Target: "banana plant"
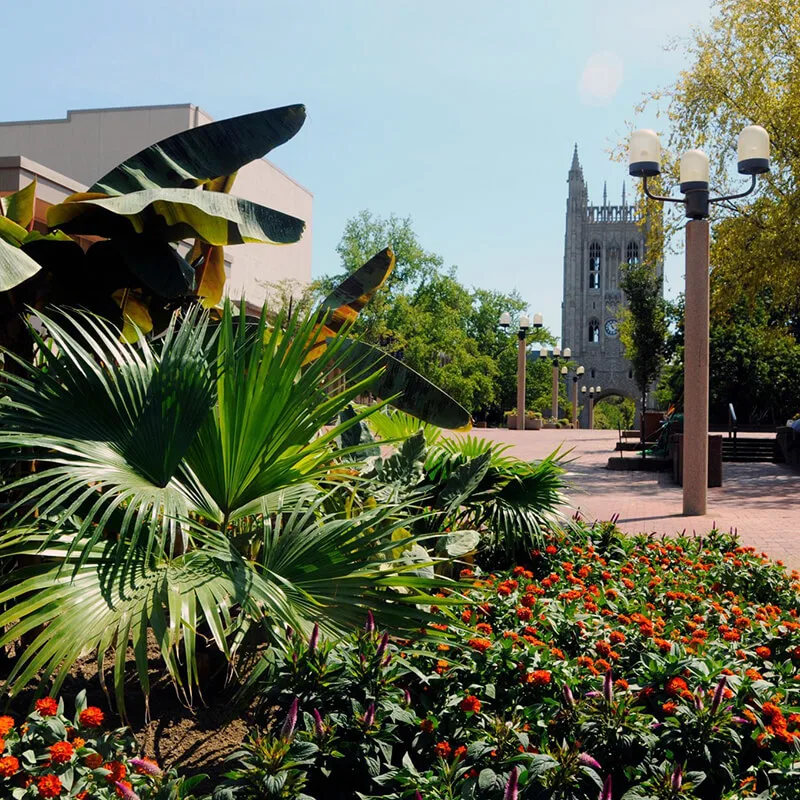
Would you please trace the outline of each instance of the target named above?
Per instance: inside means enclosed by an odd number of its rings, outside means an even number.
[[[13,303],[4,298],[11,313],[29,306],[67,305],[83,307],[124,323],[123,334],[129,341],[152,330],[163,332],[174,309],[203,297],[208,305],[216,305],[222,297],[224,281],[223,246],[253,243],[284,245],[299,241],[306,224],[295,217],[228,194],[233,177],[241,167],[287,141],[299,131],[306,117],[303,105],[293,105],[227,119],[178,133],[142,150],[104,175],[85,192],[73,194],[47,210],[48,227],[59,234],[52,247],[28,247],[32,242],[19,233],[32,218],[34,185],[3,201],[0,222],[0,294],[16,289]],[[178,253],[177,242],[195,238],[203,247],[202,259],[193,250],[190,261]],[[68,234],[104,238],[78,254]]]

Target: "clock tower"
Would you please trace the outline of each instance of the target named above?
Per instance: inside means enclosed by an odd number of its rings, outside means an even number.
[[[630,363],[626,358],[619,334],[619,316],[627,301],[620,287],[620,267],[623,263],[637,261],[644,257],[646,230],[640,223],[635,207],[627,203],[624,182],[622,188],[621,205],[609,204],[605,185],[601,205],[591,205],[576,144],[568,177],[562,315],[562,334],[561,347],[571,347],[572,360],[584,366],[586,372],[581,385],[602,387],[600,397],[615,394],[635,399],[640,406],[640,393],[634,381]],[[584,408],[582,424],[586,426],[588,414]],[[658,272],[663,275],[663,262],[659,258]]]

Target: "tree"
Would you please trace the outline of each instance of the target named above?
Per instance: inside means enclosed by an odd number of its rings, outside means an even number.
[[[646,409],[648,388],[658,377],[665,360],[668,334],[665,302],[662,295],[662,279],[657,273],[652,263],[643,260],[622,265],[620,286],[625,293],[628,305],[622,316],[620,335],[633,370],[634,379],[641,393],[643,414]],[[644,425],[642,425],[642,443],[644,447]]]
[[[517,354],[517,319],[528,306],[516,292],[508,293],[479,288],[469,289],[459,282],[454,268],[446,269],[442,257],[425,249],[416,236],[410,219],[392,215],[385,219],[363,211],[348,221],[337,249],[343,273],[320,280],[322,291],[355,271],[375,249],[391,246],[396,255],[396,267],[379,294],[361,312],[353,328],[367,342],[382,347],[435,383],[472,411],[476,417],[500,423],[504,412],[516,406]],[[529,404],[548,387],[536,358],[529,358],[526,396]],[[512,314],[512,324],[507,332],[499,328],[499,317],[504,310]],[[554,338],[544,328],[537,336],[537,343],[554,343]]]
[[[745,296],[754,302],[764,286],[772,290],[773,302],[796,314],[799,306],[800,266],[800,144],[800,5],[782,0],[717,0],[709,31],[696,31],[685,50],[690,65],[667,90],[654,93],[649,102],[657,104],[662,97],[669,98],[667,111],[670,125],[668,144],[673,155],[695,147],[706,148],[711,159],[713,187],[726,194],[743,183],[730,169],[736,158],[736,139],[743,126],[757,122],[768,129],[772,143],[772,172],[759,180],[760,188],[755,198],[714,207],[715,223],[711,254],[715,279],[712,298],[715,307],[729,308]],[[668,171],[675,177],[674,163]]]

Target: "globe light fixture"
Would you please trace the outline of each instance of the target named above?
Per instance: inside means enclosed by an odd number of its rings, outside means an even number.
[[[510,327],[511,321],[511,317],[509,312],[503,312],[500,317],[499,323],[501,327],[506,328]]]
[[[710,173],[708,156],[700,149],[687,150],[681,157],[679,183],[682,197],[661,196],[650,193],[647,179],[660,174],[661,149],[657,134],[649,129],[633,131],[629,143],[629,175],[642,178],[644,194],[652,200],[683,205],[685,216],[689,221],[686,225],[685,313],[683,480],[683,515],[702,516],[707,510],[708,459],[709,355],[709,219],[711,206],[747,196],[754,191],[758,176],[770,170],[770,142],[768,132],[759,125],[749,125],[740,132],[737,145],[737,167],[739,174],[751,176],[750,186],[739,193],[710,197]],[[599,394],[600,386],[594,389]]]

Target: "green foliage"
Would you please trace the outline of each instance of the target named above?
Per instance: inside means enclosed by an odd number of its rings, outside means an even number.
[[[610,396],[594,404],[593,416],[595,428],[599,429],[624,430],[634,428],[636,424],[635,417],[635,402],[629,398],[625,398],[618,396]]]
[[[340,276],[323,279],[321,289],[330,291],[335,283],[360,268],[373,252],[390,244],[396,256],[396,268],[387,280],[383,291],[367,305],[354,326],[365,342],[379,346],[411,368],[435,383],[478,417],[501,424],[503,411],[516,405],[517,341],[516,328],[509,333],[499,329],[498,322],[501,313],[508,310],[515,319],[527,307],[518,295],[482,289],[468,289],[458,281],[454,269],[447,270],[441,257],[425,250],[419,242],[410,220],[393,216],[383,219],[365,210],[348,222],[337,250],[344,273]],[[546,386],[538,379],[544,374],[533,358],[528,361],[530,401]],[[544,343],[554,342],[547,330],[537,336]]]
[[[800,345],[797,341],[795,321],[786,315],[781,305],[774,303],[771,290],[765,290],[754,300],[741,299],[728,310],[717,309],[711,316],[710,335],[710,417],[718,424],[727,424],[728,404],[733,402],[740,424],[781,424],[796,412],[800,395]],[[683,307],[680,301],[675,310],[676,327],[669,343],[674,356],[664,372],[659,392],[663,401],[682,407],[683,387]]]
[[[659,276],[652,262],[645,261],[622,264],[620,285],[626,295],[628,306],[623,313],[620,329],[620,336],[625,348],[626,357],[631,363],[634,379],[642,395],[642,407],[646,408],[646,397],[649,387],[658,377],[663,366],[667,349],[668,328],[666,318],[666,306],[662,294],[663,279]]]
[[[33,333],[40,354],[38,364],[19,363],[26,375],[10,378],[9,401],[0,406],[0,449],[24,461],[37,462],[37,469],[3,488],[13,507],[5,515],[0,554],[5,560],[38,556],[8,576],[0,596],[3,645],[32,629],[36,635],[11,672],[6,688],[14,691],[34,679],[56,675],[56,689],[80,654],[95,649],[101,659],[116,645],[115,684],[121,706],[126,649],[118,644],[130,640],[142,686],[148,691],[147,636],[152,631],[172,679],[188,694],[199,681],[196,648],[211,646],[230,659],[246,634],[268,639],[277,624],[301,626],[311,617],[330,629],[351,623],[353,610],[366,604],[398,630],[425,616],[415,608],[428,586],[394,550],[393,533],[402,526],[392,505],[366,510],[357,518],[328,509],[321,487],[342,454],[334,442],[382,407],[364,408],[337,425],[328,426],[372,381],[344,362],[349,344],[343,335],[329,339],[324,357],[303,366],[315,344],[316,316],[281,319],[269,330],[264,317],[253,323],[227,306],[217,327],[196,311],[171,324],[163,341],[133,346],[117,341],[117,331],[106,322],[78,312],[40,318],[48,337]],[[347,389],[339,389],[338,372],[350,378]],[[422,594],[397,595],[394,585]]]
[[[651,103],[658,104],[662,97],[669,99],[665,109],[669,127],[668,147],[674,155],[696,146],[705,149],[711,160],[711,185],[723,195],[742,189],[742,181],[734,171],[737,135],[745,125],[760,124],[768,130],[772,142],[771,173],[759,179],[760,190],[754,197],[715,207],[711,262],[718,279],[713,296],[715,306],[728,308],[743,296],[755,298],[765,286],[771,288],[776,302],[797,313],[800,278],[800,233],[796,224],[800,206],[800,155],[794,143],[800,138],[800,61],[796,45],[800,37],[800,12],[796,4],[777,0],[716,0],[710,27],[694,31],[684,46],[685,67],[673,85],[652,94]],[[669,177],[677,179],[677,164],[672,160]],[[676,231],[684,225],[676,215],[672,225]]]
[[[304,774],[303,792],[313,798],[339,800],[360,797],[449,800],[509,800],[517,783],[520,798],[543,800],[596,800],[606,784],[617,798],[724,800],[747,796],[790,798],[796,793],[800,736],[797,677],[800,666],[800,626],[795,619],[800,584],[780,567],[739,544],[734,536],[713,530],[707,537],[626,537],[610,523],[594,523],[551,535],[545,548],[512,569],[485,572],[479,567],[462,571],[466,601],[459,626],[444,614],[432,628],[446,638],[428,642],[423,634],[399,642],[380,634],[371,622],[337,642],[290,632],[287,649],[267,654],[250,689],[259,699],[259,727],[276,740],[296,711],[294,742],[313,744],[301,765],[285,756],[281,764]]]

